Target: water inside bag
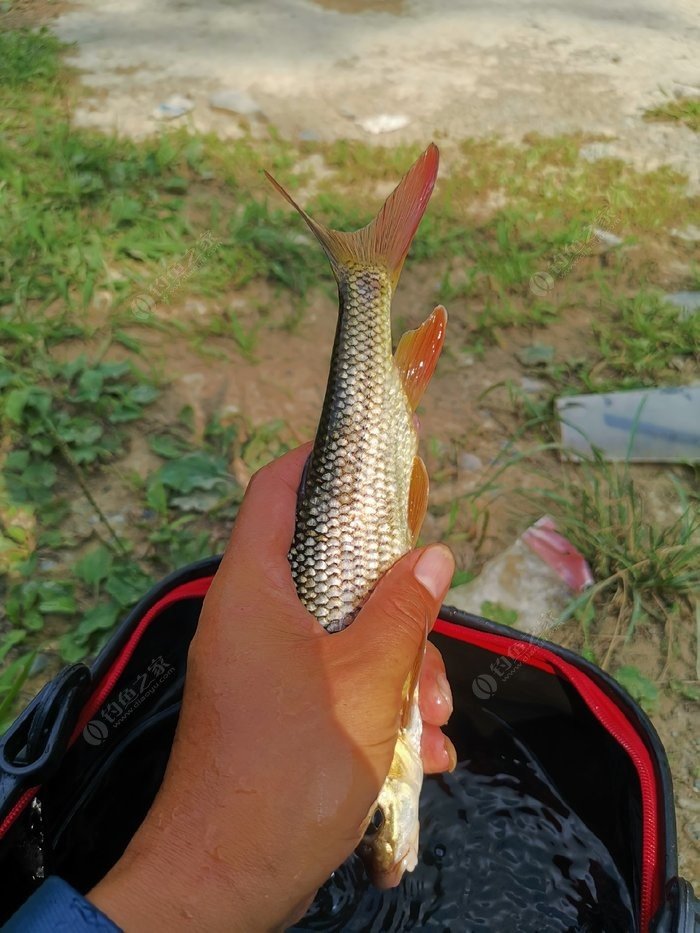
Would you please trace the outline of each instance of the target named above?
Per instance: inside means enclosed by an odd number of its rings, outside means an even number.
[[[370,885],[358,856],[352,855],[320,890],[306,916],[292,929],[354,933],[414,930],[465,933],[634,933],[635,923],[628,889],[605,845],[565,803],[547,772],[501,720],[490,736],[475,732],[473,736],[460,736],[461,751],[471,748],[471,757],[464,756],[453,774],[426,779],[421,798],[421,840],[418,866],[393,891],[379,892]]]

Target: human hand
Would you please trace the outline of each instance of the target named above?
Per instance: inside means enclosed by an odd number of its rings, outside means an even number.
[[[190,648],[182,712],[165,778],[151,810],[120,861],[88,898],[127,931],[278,931],[301,916],[320,885],[357,846],[393,756],[404,684],[451,581],[454,565],[448,549],[438,544],[406,555],[384,576],[349,629],[329,636],[298,600],[287,557],[294,524],[297,488],[309,448],[307,444],[260,471],[251,481],[219,570],[206,597],[197,631]],[[457,762],[453,746],[440,730],[451,712],[451,700],[440,653],[428,644],[420,680],[420,704],[424,725],[422,753],[426,772],[448,770]]]

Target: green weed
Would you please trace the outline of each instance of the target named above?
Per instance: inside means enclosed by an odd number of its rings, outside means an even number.
[[[124,439],[123,425],[142,417],[145,407],[156,399],[160,392],[130,362],[90,362],[82,355],[66,363],[58,363],[47,356],[43,360],[43,371],[37,366],[30,373],[0,356],[0,386],[3,391],[0,403],[0,422],[5,436],[15,442],[2,460],[1,467],[9,503],[45,505],[55,501],[54,487],[58,476],[56,461],[72,469],[112,458],[122,450]]]
[[[574,616],[581,622],[589,654],[596,618],[602,613],[614,613],[617,618],[616,632],[605,660],[606,665],[614,650],[630,641],[642,624],[653,620],[665,625],[669,617],[692,605],[700,588],[700,515],[678,485],[676,505],[668,508],[679,516],[663,524],[649,518],[643,496],[636,487],[628,466],[616,467],[598,458],[566,471],[563,487],[541,491],[539,502],[555,518],[558,528],[583,553],[591,566],[596,583],[573,600],[563,618]]]
[[[222,550],[244,490],[229,471],[229,464],[239,460],[249,474],[289,448],[282,438],[284,426],[280,421],[252,428],[240,420],[223,422],[215,418],[208,424],[201,444],[193,443],[188,412],[183,412],[180,424],[149,438],[150,447],[163,463],[138,484],[133,498],[141,499],[140,517],[135,520],[133,528],[105,540],[72,541],[64,536],[60,519],[46,530],[25,558],[6,565],[4,614],[9,630],[0,643],[0,655],[15,651],[29,634],[39,638],[49,620],[63,631],[57,648],[63,661],[74,662],[96,651],[121,617],[147,592],[157,575]],[[39,570],[39,561],[56,552],[69,561],[59,564],[58,576],[48,576]],[[54,469],[52,503],[59,489],[59,471]],[[8,673],[7,690],[17,682]],[[0,681],[0,704],[3,698],[4,681]],[[47,524],[44,506],[41,516],[42,525]],[[18,675],[24,669],[17,665],[11,669]],[[36,498],[25,505],[36,508]]]
[[[651,713],[655,711],[659,696],[659,690],[656,684],[643,674],[637,667],[630,665],[623,665],[615,670],[615,678],[637,702],[641,704],[647,712]]]
[[[480,614],[484,617],[492,620],[503,625],[512,626],[516,624],[518,619],[518,612],[497,602],[486,600],[480,605]]]
[[[664,302],[662,296],[654,292],[644,290],[631,297],[620,297],[610,303],[593,327],[600,359],[593,373],[583,377],[584,385],[598,391],[605,387],[631,388],[649,385],[669,384],[681,381],[691,381],[697,374],[700,363],[700,315],[691,315],[684,319],[679,316],[678,308]]]
[[[31,668],[37,653],[33,651],[22,654],[6,665],[0,674],[0,734],[2,734],[12,722],[14,717],[14,708],[23,687],[30,675]],[[8,644],[6,639],[4,644]]]
[[[62,47],[60,42],[46,30],[35,32],[24,30],[0,31],[0,88],[18,89],[29,85],[35,88],[49,89],[57,79],[61,65],[57,55]]]
[[[700,96],[696,97],[687,97],[669,101],[655,108],[646,111],[644,115],[646,120],[674,122],[680,122],[695,132],[700,132]]]

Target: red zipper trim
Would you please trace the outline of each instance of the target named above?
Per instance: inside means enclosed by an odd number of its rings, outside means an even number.
[[[0,839],[2,839],[17,818],[36,795],[40,788],[40,785],[25,791],[9,812],[0,825]]]
[[[659,870],[658,833],[658,795],[655,771],[651,755],[635,727],[620,708],[582,671],[547,648],[499,635],[465,627],[438,618],[434,632],[513,658],[513,647],[519,644],[518,654],[523,663],[563,678],[574,686],[598,721],[625,750],[634,764],[640,783],[642,806],[642,848],[640,904],[640,928],[647,932],[650,919],[661,903],[663,885]]]

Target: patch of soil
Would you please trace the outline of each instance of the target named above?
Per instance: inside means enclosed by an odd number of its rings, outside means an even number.
[[[13,0],[0,8],[0,30],[6,30],[26,28],[34,29],[41,26],[47,25],[57,18],[73,8],[74,4],[65,0]]]

